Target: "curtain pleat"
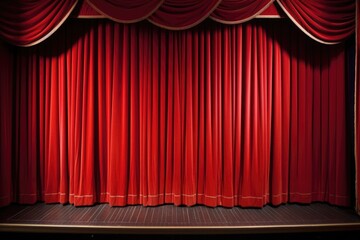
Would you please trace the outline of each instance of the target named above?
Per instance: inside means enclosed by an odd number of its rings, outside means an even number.
[[[107,202],[117,207],[129,204],[157,205],[167,203],[178,205],[237,206],[260,207],[268,203],[276,205],[287,202],[306,203],[320,201],[348,207],[351,199],[349,154],[347,148],[345,93],[345,54],[346,44],[325,46],[311,41],[287,21],[277,22],[256,21],[240,25],[228,26],[210,23],[185,31],[169,31],[144,23],[134,25],[118,24],[106,20],[80,21],[75,20],[67,22],[56,36],[43,44],[28,49],[14,48],[14,66],[14,71],[1,72],[1,169],[0,205],[5,205],[11,202],[32,203],[37,201],[71,203],[77,206],[91,205],[97,202]]]

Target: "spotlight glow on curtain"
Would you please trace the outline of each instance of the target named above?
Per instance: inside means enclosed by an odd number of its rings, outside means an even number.
[[[196,204],[232,206],[236,205],[260,207],[267,203],[326,201],[334,204],[348,206],[350,202],[349,163],[346,148],[347,141],[345,115],[345,44],[323,46],[311,41],[288,22],[266,22],[256,21],[241,25],[226,26],[213,23],[184,31],[167,31],[148,24],[124,25],[103,20],[93,21],[69,21],[52,39],[41,45],[26,49],[17,48],[14,58],[14,76],[2,74],[1,101],[1,185],[0,192],[1,206],[12,202],[33,203],[39,200],[64,203],[69,201],[76,205],[90,205],[96,202],[108,202],[112,205],[138,204],[153,205],[168,203],[192,205]]]

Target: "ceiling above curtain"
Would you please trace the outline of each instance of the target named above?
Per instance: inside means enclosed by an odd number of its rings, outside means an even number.
[[[172,30],[181,30],[190,28],[198,24],[207,18],[226,24],[236,24],[250,20],[260,14],[272,4],[275,0],[185,0],[181,1],[175,0],[86,0],[86,2],[75,0],[2,0],[0,4],[0,36],[12,44],[22,46],[32,46],[44,40],[59,28],[76,6],[85,3],[88,11],[97,13],[95,17],[102,16],[123,23],[132,23],[147,20],[160,27]],[[352,34],[355,28],[355,0],[335,0],[331,1],[323,0],[304,1],[298,0],[276,0],[277,4],[281,7],[289,18],[304,32],[312,38],[322,43],[331,44],[341,42]]]

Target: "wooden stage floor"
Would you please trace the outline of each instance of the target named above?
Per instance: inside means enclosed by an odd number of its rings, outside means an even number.
[[[145,234],[168,235],[180,234],[185,235],[203,235],[218,234],[222,235],[235,234],[260,234],[279,233],[353,231],[360,233],[360,216],[356,215],[353,209],[331,206],[327,204],[315,203],[309,205],[287,204],[276,207],[266,206],[260,209],[254,208],[225,208],[221,207],[213,208],[203,206],[185,207],[178,207],[171,205],[166,205],[155,207],[134,206],[118,207],[111,207],[107,204],[101,204],[89,207],[75,207],[71,205],[51,204],[38,203],[34,205],[12,205],[0,208],[0,233],[26,233],[79,234],[123,234],[130,235],[134,234],[141,235]]]

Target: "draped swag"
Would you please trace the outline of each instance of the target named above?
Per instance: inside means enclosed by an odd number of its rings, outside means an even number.
[[[150,1],[142,0],[85,0],[89,5],[102,15],[115,21],[125,23],[137,22],[146,19],[156,25],[167,29],[178,30],[191,28],[209,17],[218,22],[232,24],[248,21],[266,9],[275,0],[209,0],[205,1],[193,0],[154,0]],[[50,36],[64,21],[78,2],[77,0],[2,0],[0,4],[0,35],[8,41],[16,45],[26,46],[38,43]],[[336,43],[342,41],[355,31],[355,0],[314,0],[309,2],[300,0],[277,0],[276,3],[280,5],[285,12],[298,27],[312,38],[323,43]]]
[[[343,73],[344,42],[359,27],[355,0],[314,1],[288,0],[236,0],[186,1],[164,0],[153,1],[135,0],[85,0],[90,6],[103,16],[121,23],[137,22],[145,20],[166,29],[194,29],[177,32],[167,32],[144,23],[134,26],[103,22],[87,24],[72,21],[90,32],[74,33],[65,25],[56,44],[54,39],[31,49],[17,49],[1,42],[1,65],[0,166],[1,180],[0,205],[15,201],[27,203],[42,199],[48,201],[72,202],[79,205],[102,201],[118,204],[129,203],[157,204],[163,202],[190,204],[259,206],[267,202],[310,201],[318,199],[341,205],[348,205],[348,189],[338,178],[348,171],[348,164],[338,162],[341,157],[348,157],[339,141],[347,138],[341,128],[342,85],[339,81]],[[0,4],[0,37],[13,45],[30,46],[40,43],[56,32],[82,0],[2,0]],[[318,42],[339,45],[327,48],[309,42],[289,25],[291,43],[285,42],[282,30],[272,30],[264,23],[212,27],[196,26],[208,17],[220,23],[231,24],[246,22],[265,10],[271,4],[278,4],[299,29]],[[356,180],[360,176],[359,78],[357,73],[355,80],[355,142]],[[293,182],[292,178],[302,176],[309,182],[331,176],[334,171],[337,180],[318,181],[316,191],[313,185]],[[290,58],[290,69],[280,68],[281,77],[277,77],[276,59]],[[280,91],[289,91],[290,103],[282,94],[281,101],[276,99],[276,86],[283,86]],[[265,179],[277,178],[277,174],[288,177],[278,185]],[[267,159],[268,168],[259,171],[260,163],[251,159]],[[286,145],[286,135],[290,140],[287,148],[276,150],[278,140]],[[295,128],[306,136],[306,141],[293,134]],[[268,88],[268,94],[256,96],[256,91],[262,91]],[[356,181],[356,200],[360,197],[360,188]],[[95,44],[104,44],[103,50],[95,51]],[[155,185],[142,185],[150,179],[155,179]],[[290,84],[282,77],[287,74],[292,75]],[[159,179],[153,171],[165,166],[166,171],[158,171]],[[118,176],[118,182],[108,183],[112,176]],[[275,70],[261,69],[264,62]],[[314,94],[302,99],[301,91]],[[306,53],[320,51],[312,59]],[[124,179],[133,177],[138,180],[124,183]],[[182,62],[191,65],[192,72],[183,66]],[[303,40],[305,45],[299,44],[294,35]],[[212,58],[224,56],[218,64]],[[319,83],[323,92],[315,95]],[[166,51],[160,49],[161,43],[169,47]],[[126,58],[125,53],[133,54],[135,50],[134,57]],[[166,69],[161,68],[160,60],[165,62]],[[252,183],[258,182],[262,186],[254,188]],[[280,124],[281,132],[273,131]],[[359,36],[355,48],[358,54]],[[250,44],[248,37],[258,42]],[[307,126],[312,126],[312,132],[307,132]],[[128,186],[120,191],[118,185]],[[285,23],[276,22],[275,28]],[[88,111],[87,106],[97,106]],[[203,175],[195,174],[204,169]],[[108,63],[100,67],[102,60]],[[360,209],[358,200],[355,205]]]
[[[151,0],[153,1],[145,0],[120,0],[122,1],[116,0],[91,0],[87,2],[97,11],[113,20],[126,23],[137,22],[147,18],[152,14],[163,4],[164,0]]]
[[[148,24],[125,25],[104,20],[68,21],[52,39],[31,48],[14,48],[13,72],[2,73],[1,116],[1,186],[0,197],[2,205],[15,201],[21,203],[33,203],[39,200],[84,205],[105,202],[118,206],[129,204],[155,205],[169,203],[190,205],[203,204],[210,206],[262,206],[268,203],[301,202],[323,201],[348,207],[351,198],[349,154],[346,150],[347,140],[345,105],[345,43],[327,47],[310,40],[286,21],[255,21],[239,25],[221,25],[211,22],[186,31],[167,31]]]
[[[69,15],[77,2],[77,0],[30,0],[26,1],[22,0],[5,0],[0,2],[0,36],[11,43],[16,45],[25,46],[29,46],[34,45],[44,40],[57,30]]]

